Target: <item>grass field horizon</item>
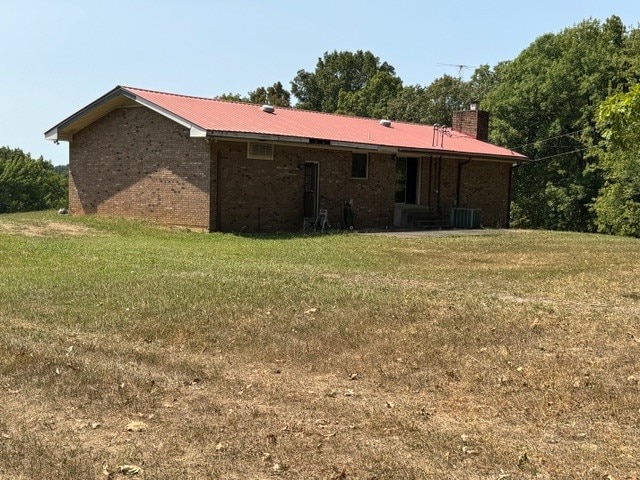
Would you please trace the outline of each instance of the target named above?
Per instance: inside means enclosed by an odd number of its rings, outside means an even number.
[[[193,232],[119,219],[59,216],[51,211],[0,216],[0,479],[200,479],[204,478],[377,479],[449,478],[456,479],[640,479],[640,365],[640,240],[612,236],[540,231],[512,231],[494,235],[410,238],[340,234],[316,235],[241,235]]]

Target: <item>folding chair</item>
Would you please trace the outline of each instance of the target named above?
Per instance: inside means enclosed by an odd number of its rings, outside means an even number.
[[[314,228],[318,228],[319,227],[321,231],[324,231],[325,227],[327,228],[331,227],[328,221],[328,213],[327,209],[319,209],[319,213],[316,219],[314,226]]]

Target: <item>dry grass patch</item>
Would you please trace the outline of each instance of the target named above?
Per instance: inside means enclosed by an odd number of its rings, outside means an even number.
[[[32,237],[0,233],[1,302],[0,308],[0,479],[11,478],[230,478],[405,479],[420,478],[499,479],[566,478],[636,478],[640,473],[638,444],[640,323],[640,244],[634,240],[588,235],[536,232],[490,237],[401,239],[350,235],[253,237],[169,231],[123,221],[67,218],[96,232],[94,236]],[[26,214],[8,220],[27,224],[33,218]]]
[[[32,237],[39,237],[57,235],[78,236],[82,236],[95,234],[95,230],[86,226],[61,222],[52,221],[28,223],[4,222],[0,222],[0,234],[21,235]]]

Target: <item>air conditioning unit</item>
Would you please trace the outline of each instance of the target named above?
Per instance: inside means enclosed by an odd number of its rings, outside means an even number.
[[[453,208],[451,214],[451,223],[454,228],[471,229],[477,229],[481,227],[481,219],[482,209],[457,208]]]

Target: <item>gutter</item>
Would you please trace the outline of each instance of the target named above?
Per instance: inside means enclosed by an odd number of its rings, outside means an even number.
[[[207,136],[216,139],[253,140],[273,142],[296,143],[308,144],[308,138],[283,136],[264,134],[259,134],[236,132],[223,131],[207,130]]]
[[[208,130],[207,137],[222,140],[233,140],[244,141],[249,140],[262,141],[274,143],[291,143],[322,148],[328,148],[332,147],[340,149],[369,151],[412,157],[441,156],[445,155],[452,158],[466,158],[466,164],[471,156],[474,160],[500,162],[527,161],[526,157],[518,157],[514,158],[506,155],[487,156],[482,154],[478,155],[470,152],[458,152],[445,150],[429,149],[418,149],[414,150],[391,146],[366,143],[336,141],[331,140],[329,144],[312,144],[309,137],[297,137],[269,134],[263,134],[239,132]]]

